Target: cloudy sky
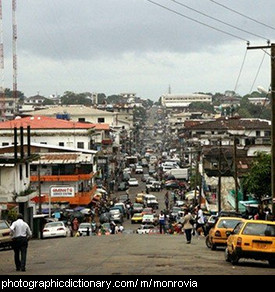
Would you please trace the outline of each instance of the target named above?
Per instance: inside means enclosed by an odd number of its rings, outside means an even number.
[[[62,94],[66,91],[82,92],[86,91],[104,93],[108,95],[124,92],[134,92],[141,97],[156,100],[163,94],[167,92],[170,84],[172,93],[214,92],[224,92],[232,89],[243,96],[260,85],[266,88],[270,86],[270,50],[246,50],[246,41],[250,41],[250,46],[265,46],[268,40],[275,42],[274,0],[154,0],[86,0],[17,0],[17,26],[18,36],[17,47],[18,69],[18,89],[24,92],[26,96],[36,95],[38,91],[41,95]],[[4,77],[4,86],[12,89],[12,17],[11,0],[3,0],[3,31],[5,64]],[[244,15],[234,13],[231,9]],[[259,22],[249,19],[243,16],[249,17]]]

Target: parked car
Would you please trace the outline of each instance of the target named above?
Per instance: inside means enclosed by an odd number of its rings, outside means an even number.
[[[169,215],[169,219],[172,221],[176,221],[176,220],[178,213],[178,212],[182,211],[182,208],[180,207],[174,207],[176,206],[172,207],[172,208]]]
[[[128,185],[131,186],[138,186],[139,184],[137,179],[135,178],[130,178],[128,181]]]
[[[168,181],[165,182],[165,187],[168,191],[168,189],[172,189],[179,188],[179,186],[180,186],[178,182],[174,180],[170,180]]]
[[[132,217],[131,218],[131,222],[132,224],[136,223],[140,223],[142,222],[143,214],[141,213],[134,213]]]
[[[70,232],[68,227],[66,226],[65,226],[64,222],[60,221],[56,221],[58,222],[52,222],[46,223],[44,227],[42,233],[44,238],[61,237],[65,237],[69,235]]]
[[[11,247],[12,245],[12,238],[10,234],[10,227],[9,223],[5,220],[0,220],[0,248]]]
[[[113,209],[109,211],[110,215],[110,221],[118,222],[119,223],[123,223],[123,215],[120,211],[119,209]]]
[[[152,224],[156,225],[156,221],[154,215],[152,214],[145,214],[144,216],[143,214],[142,223],[143,224]]]
[[[225,260],[235,265],[238,263],[239,259],[244,258],[251,258],[257,260],[268,260],[271,267],[275,267],[275,221],[250,220],[246,220],[239,223],[230,234],[227,240],[227,244],[225,252]]]
[[[84,222],[80,223],[78,230],[79,235],[82,236],[87,236],[88,234],[87,233],[88,233],[90,234],[88,235],[93,235],[91,234],[96,231],[96,225],[88,222]]]
[[[151,191],[160,191],[161,189],[161,183],[157,181],[153,181],[148,184],[146,184],[146,191],[150,192]]]
[[[141,234],[148,234],[154,230],[155,228],[156,227],[152,224],[144,224],[146,225],[142,225],[137,229],[136,233]]]
[[[217,221],[215,225],[210,229],[209,233],[206,237],[205,240],[207,247],[212,248],[210,249],[215,250],[217,246],[226,246],[227,242],[227,231],[232,231],[238,223],[244,220],[244,219],[237,217],[220,217]]]
[[[118,191],[126,191],[129,187],[128,188],[128,183],[125,181],[123,181],[119,183],[118,187]]]

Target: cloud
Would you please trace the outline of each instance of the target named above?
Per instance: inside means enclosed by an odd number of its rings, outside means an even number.
[[[123,91],[136,91],[138,95],[156,99],[167,90],[169,84],[178,92],[210,91],[209,92],[223,91],[234,88],[246,47],[246,42],[161,8],[145,0],[46,0],[18,1],[17,10],[18,38],[17,48],[18,62],[18,87],[28,96],[39,90],[46,95],[56,92],[62,94],[65,90],[105,92],[111,94]],[[196,9],[246,30],[268,37],[272,40],[275,31],[231,12],[207,0],[192,0],[186,1],[176,0]],[[258,1],[234,0],[229,2],[217,1],[270,25],[275,7],[275,2],[267,0]],[[255,37],[221,24],[187,9],[170,0],[153,0],[184,15],[251,41],[251,45],[265,45],[265,40]],[[4,35],[6,86],[12,82],[11,29],[11,4],[4,1]],[[245,64],[243,75],[248,77],[244,79],[240,78],[237,88],[243,94],[248,92],[261,60],[262,52],[249,52],[249,63]],[[267,56],[259,77],[264,86],[268,83],[270,69]]]

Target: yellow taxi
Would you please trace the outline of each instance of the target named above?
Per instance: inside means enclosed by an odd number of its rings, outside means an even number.
[[[144,199],[144,195],[146,194],[142,193],[138,193],[135,198],[135,202],[138,203],[144,204],[143,203]]]
[[[275,221],[251,220],[246,220],[238,224],[231,233],[227,241],[227,246],[225,252],[225,260],[233,264],[237,264],[240,258],[249,258],[257,260],[268,260],[271,267],[275,267]]]
[[[210,229],[209,233],[206,237],[205,242],[207,247],[213,249],[211,250],[215,250],[217,246],[226,246],[227,242],[228,234],[227,236],[228,232],[232,231],[238,223],[244,221],[244,219],[237,217],[219,217],[216,222],[214,226]]]
[[[143,214],[141,213],[134,213],[132,217],[131,218],[131,222],[132,224],[137,223],[141,223],[143,219]]]

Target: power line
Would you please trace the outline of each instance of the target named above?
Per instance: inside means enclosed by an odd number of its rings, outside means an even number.
[[[234,91],[235,93],[239,82],[240,77],[243,70],[244,65],[246,58],[247,54],[247,50],[245,50],[245,54],[244,57],[240,70],[238,77],[236,81],[235,88],[234,87]]]
[[[250,92],[251,93],[256,81],[258,76],[264,60],[266,54],[264,52],[263,57],[259,66],[255,77],[253,83],[251,87]]]
[[[238,39],[244,41],[248,43],[249,41],[241,37],[231,33],[227,32],[223,30],[207,24],[185,15],[179,12],[169,8],[166,6],[160,4],[151,0],[145,0],[147,1],[166,10],[176,14],[180,16],[207,27],[222,33]]]
[[[209,15],[193,8],[189,6],[179,2],[175,0],[169,0],[177,4],[193,11],[206,17],[221,23],[230,27],[246,33],[263,39],[269,41],[269,39],[265,37],[248,31],[233,25],[216,18]]]
[[[208,0],[226,9],[239,15],[248,19],[257,23],[273,30],[275,30],[275,27],[273,27],[257,20],[250,17],[233,9],[218,2],[213,0]]]

